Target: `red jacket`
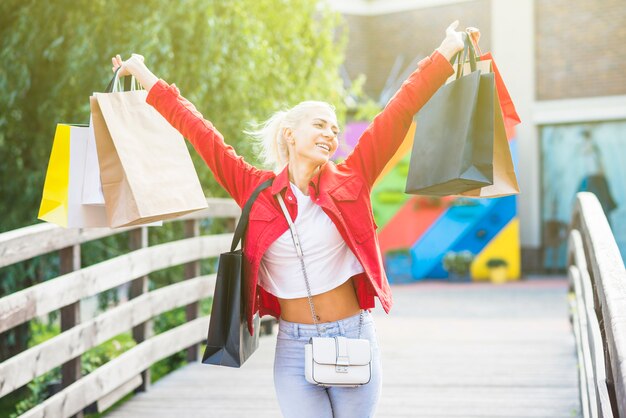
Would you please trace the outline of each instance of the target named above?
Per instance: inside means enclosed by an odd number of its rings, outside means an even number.
[[[452,65],[436,50],[432,55],[419,62],[418,67],[369,126],[350,155],[341,163],[326,162],[309,184],[310,196],[332,220],[346,243],[363,266],[365,272],[353,277],[360,306],[366,309],[375,307],[374,296],[378,297],[387,314],[392,306],[392,296],[385,273],[369,196],[375,180],[401,144],[407,133],[413,117],[453,72]],[[183,97],[175,86],[159,80],[149,92],[146,100],[190,141],[212,171],[218,181],[242,208],[255,188],[263,181],[275,177],[273,186],[261,192],[251,210],[248,229],[244,241],[244,286],[249,296],[246,311],[252,333],[252,318],[257,309],[262,317],[267,314],[280,317],[280,308],[277,298],[258,286],[258,272],[262,256],[272,243],[289,228],[274,194],[282,193],[292,218],[297,217],[297,201],[290,188],[287,168],[277,175],[271,171],[259,169],[249,164],[224,142],[222,135]]]

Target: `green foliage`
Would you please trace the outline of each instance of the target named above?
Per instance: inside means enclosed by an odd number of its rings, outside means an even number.
[[[60,332],[60,327],[54,317],[51,318],[54,320],[43,321],[36,319],[29,321],[30,330],[33,337],[29,340],[28,347],[33,347],[59,334]]]
[[[92,0],[57,0],[50,2],[27,0],[3,0],[0,4],[0,92],[0,187],[0,212],[3,216],[0,232],[31,224],[35,220],[56,122],[87,123],[89,116],[88,96],[93,92],[103,90],[111,77],[110,58],[119,52],[126,59],[132,52],[141,53],[154,73],[177,86],[220,130],[228,142],[252,163],[258,163],[252,144],[242,133],[248,122],[262,121],[274,111],[306,99],[326,100],[336,105],[341,120],[345,111],[343,86],[337,70],[343,60],[346,32],[336,30],[341,24],[340,15],[309,0],[184,0],[173,2],[146,0],[139,2]],[[207,195],[226,196],[198,158],[194,156]]]
[[[81,357],[81,366],[83,377],[112,359],[117,357],[124,352],[137,345],[128,332],[112,338],[98,346],[86,351]],[[61,367],[56,367],[50,371],[36,378],[27,385],[29,394],[26,397],[15,404],[15,411],[9,416],[12,418],[16,417],[42,402],[50,396],[52,387],[60,385],[61,379]],[[39,320],[32,320],[30,323],[31,332],[33,336],[29,342],[29,347],[39,344],[59,334],[60,330],[59,325],[52,322],[43,322]]]
[[[153,383],[164,377],[169,373],[187,364],[186,355],[186,350],[183,350],[156,362],[150,366],[151,380]]]
[[[443,266],[445,270],[451,273],[463,276],[469,274],[470,266],[474,258],[474,254],[469,251],[465,250],[458,252],[450,251],[445,254],[443,258]]]
[[[129,332],[120,334],[108,340],[104,343],[87,351],[82,356],[81,361],[82,375],[87,375],[104,364],[132,348],[136,345],[136,343]]]
[[[60,367],[58,367],[36,378],[27,385],[29,392],[28,396],[20,401],[15,406],[15,411],[8,416],[11,418],[15,418],[42,402],[51,395],[48,393],[50,386],[61,381],[61,374]]]
[[[508,266],[508,262],[505,259],[501,258],[491,258],[486,262],[487,267],[491,269],[491,268],[506,267]]]
[[[186,350],[182,350],[153,364],[150,368],[151,372],[151,381],[155,382],[169,373],[187,364],[186,355]],[[155,336],[177,326],[183,325],[186,321],[185,312],[185,307],[180,307],[164,313],[155,318],[154,323],[154,330]],[[212,298],[208,298],[200,301],[200,315],[202,316],[210,314],[212,302]]]
[[[59,257],[55,254],[42,256],[0,269],[0,297],[14,292],[39,282],[47,280],[58,275],[59,269]],[[30,338],[30,328],[26,322],[1,334],[0,335],[0,361],[4,360],[20,351],[19,347],[23,348],[26,347]],[[50,314],[51,319],[58,313],[54,312]]]
[[[176,83],[184,94],[219,128],[228,143],[253,164],[259,163],[252,144],[243,133],[248,124],[264,120],[276,110],[306,99],[326,100],[336,105],[339,118],[343,120],[346,96],[338,70],[343,58],[346,31],[338,30],[342,24],[340,15],[309,0],[182,0],[175,2],[156,0],[129,2],[118,0],[56,0],[52,2],[29,0],[5,0],[0,2],[0,130],[0,232],[35,223],[56,123],[87,123],[89,118],[89,94],[104,89],[111,77],[110,58],[119,53],[126,59],[132,52],[141,53],[154,73],[171,83]],[[58,275],[58,258],[54,255],[41,257],[0,270],[0,297]],[[122,234],[82,247],[82,262],[84,266],[127,251],[126,236]],[[227,196],[197,155],[191,152],[207,196]],[[12,330],[0,338],[0,357],[6,355],[4,348],[25,347],[29,333]],[[101,308],[116,302],[114,290],[99,295]],[[157,273],[152,279],[158,288],[165,273]],[[166,241],[170,232],[158,231],[152,234]],[[202,263],[211,268],[213,261]]]
[[[60,367],[56,367],[50,371],[36,378],[27,385],[28,395],[15,404],[14,412],[9,416],[12,418],[22,414],[47,398],[49,387],[56,382],[60,382],[61,378],[61,374]],[[36,319],[29,321],[30,333],[32,336],[28,342],[29,348],[37,345],[59,334],[61,328],[53,321],[43,321]]]
[[[352,120],[361,121],[371,121],[382,109],[380,105],[365,94],[363,90],[363,86],[367,78],[361,73],[352,83],[348,92],[348,99],[346,100],[348,107],[347,111],[349,112]]]
[[[179,368],[187,364],[187,359],[185,355],[186,351],[182,350],[153,364],[150,368],[150,372],[152,381],[155,382],[170,372]],[[183,324],[185,323],[185,307],[181,308],[177,308],[162,314],[154,318],[154,334],[156,335]]]

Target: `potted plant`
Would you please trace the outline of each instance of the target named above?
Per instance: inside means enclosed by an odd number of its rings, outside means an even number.
[[[450,281],[466,282],[471,281],[470,272],[470,267],[475,255],[467,249],[459,252],[450,251],[445,254],[443,258],[443,267],[449,274]]]
[[[412,272],[412,261],[410,251],[408,248],[400,248],[387,251],[385,254],[385,269],[389,282],[393,284],[400,283],[408,283],[413,281]]]
[[[497,284],[501,284],[507,282],[508,263],[505,259],[501,258],[490,258],[486,264],[489,271],[489,276],[492,283]]]

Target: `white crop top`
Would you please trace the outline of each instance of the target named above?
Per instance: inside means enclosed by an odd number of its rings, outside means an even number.
[[[346,244],[336,227],[326,213],[292,183],[290,184],[298,203],[298,215],[294,222],[301,244],[308,278],[312,295],[320,294],[338,287],[354,275],[364,271],[363,267]],[[300,263],[291,236],[291,232],[287,229],[268,249],[262,258],[259,274],[259,283],[266,291],[280,298],[287,299],[299,298],[307,296],[305,281]]]

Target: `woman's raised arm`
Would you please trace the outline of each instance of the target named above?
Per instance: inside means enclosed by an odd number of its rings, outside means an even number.
[[[458,25],[457,20],[446,29],[446,36],[442,43],[430,56],[425,58],[418,63],[418,68],[414,71],[390,100],[383,111],[377,115],[360,138],[352,153],[347,157],[344,163],[361,174],[371,188],[387,163],[393,156],[402,143],[410,127],[413,117],[430,98],[445,82],[454,71],[449,61],[455,53],[463,49],[464,44],[461,33],[455,30]]]
[[[195,107],[192,103],[183,97],[175,84],[169,85],[164,81],[159,79],[147,68],[141,55],[133,54],[131,58],[123,62],[118,54],[112,60],[114,72],[121,66],[119,76],[133,75],[148,92],[147,103],[151,105],[175,128],[190,142],[211,170],[219,184],[227,191],[241,207],[249,195],[257,184],[264,172],[249,164],[242,157],[237,154],[231,146],[225,143],[222,135]]]

